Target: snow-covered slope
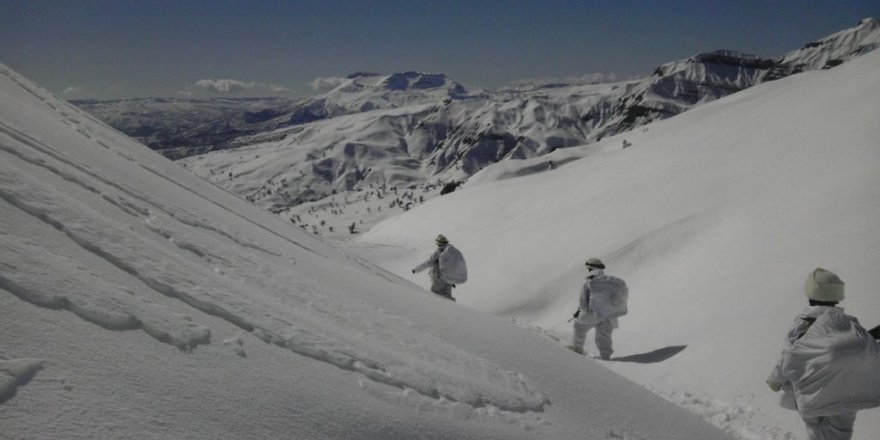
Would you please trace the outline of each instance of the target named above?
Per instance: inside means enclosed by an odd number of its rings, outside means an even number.
[[[812,43],[807,44],[804,48],[791,52],[782,58],[781,63],[795,71],[825,69],[835,66],[880,47],[880,21],[876,18],[865,18],[857,26],[836,33]]]
[[[0,321],[0,438],[266,439],[271,438],[332,439],[723,439],[728,437],[703,421],[600,366],[504,320],[437,298],[404,280],[312,237],[278,218],[214,186],[60,100],[0,64]]]
[[[468,259],[470,280],[455,291],[461,303],[520,323],[566,342],[572,329],[566,321],[574,311],[587,257],[601,257],[608,265],[608,273],[624,278],[630,286],[630,311],[614,334],[617,361],[602,364],[691,409],[743,439],[805,439],[803,426],[797,414],[780,408],[764,381],[779,356],[787,327],[806,304],[802,283],[815,266],[835,270],[847,284],[847,298],[842,305],[870,328],[880,324],[880,171],[880,52],[875,51],[830,70],[808,72],[754,87],[626,135],[632,146],[623,150],[620,137],[530,160],[503,162],[487,168],[456,193],[437,198],[377,226],[360,238],[363,253],[395,273],[425,285],[425,278],[408,270],[428,255],[435,234],[444,233]],[[880,439],[880,409],[860,412],[854,438],[860,440]],[[560,166],[547,170],[551,158]]]
[[[307,114],[289,114],[272,122],[280,126],[283,119],[298,122],[295,126],[235,139],[239,148],[186,158],[183,163],[195,173],[266,208],[300,220],[296,223],[318,228],[319,233],[330,234],[306,202],[317,201],[319,206],[337,205],[336,212],[346,211],[345,219],[358,217],[344,200],[364,200],[361,189],[375,191],[414,190],[428,197],[436,194],[436,188],[454,180],[464,180],[493,163],[537,157],[564,148],[597,142],[607,137],[631,131],[656,120],[672,117],[692,108],[762,83],[801,71],[831,66],[868,51],[880,42],[875,19],[866,19],[859,26],[828,37],[809,50],[792,52],[782,59],[763,58],[728,50],[703,53],[659,66],[650,77],[611,84],[566,85],[557,84],[525,89],[510,89],[489,93],[457,93],[459,86],[440,74],[433,82],[424,80],[426,75],[413,73],[385,76],[356,75],[325,94],[309,101]],[[818,57],[836,62],[816,64]],[[433,87],[413,87],[420,82],[426,82]],[[370,207],[374,213],[381,204]]]

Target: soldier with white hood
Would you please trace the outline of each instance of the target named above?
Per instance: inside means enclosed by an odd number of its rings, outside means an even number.
[[[835,273],[818,267],[806,277],[805,292],[810,304],[796,318],[787,335],[781,357],[766,382],[773,391],[783,391],[781,406],[798,411],[804,422],[809,440],[851,440],[857,410],[880,406],[880,343],[852,317],[836,305],[844,299],[844,283]]]
[[[604,274],[605,265],[599,258],[590,258],[585,263],[588,273],[580,292],[579,307],[573,316],[574,321],[572,344],[567,347],[576,353],[584,354],[584,346],[587,332],[595,327],[595,342],[599,352],[599,357],[604,360],[610,359],[613,352],[612,345],[612,335],[613,329],[618,327],[618,317],[627,313],[627,303],[628,290],[624,280]]]
[[[434,293],[448,299],[455,301],[455,299],[452,295],[452,290],[457,284],[461,284],[467,281],[467,273],[466,264],[463,255],[458,249],[454,247],[444,235],[440,234],[435,239],[437,248],[427,260],[412,269],[412,273],[420,272],[426,269],[430,268],[431,284],[430,290]]]

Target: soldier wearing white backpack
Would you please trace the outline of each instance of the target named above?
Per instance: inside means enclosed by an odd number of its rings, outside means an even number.
[[[431,291],[436,294],[451,300],[456,301],[452,294],[452,290],[456,285],[461,284],[467,281],[467,270],[465,261],[461,252],[449,243],[448,239],[441,234],[436,237],[435,241],[437,248],[426,261],[412,269],[412,273],[420,272],[426,269],[430,268],[431,284]]]
[[[880,344],[872,333],[864,329],[855,318],[846,314],[836,305],[844,299],[844,283],[835,273],[818,267],[806,279],[805,290],[810,305],[798,315],[788,333],[782,355],[766,382],[773,391],[784,391],[780,403],[783,407],[798,411],[804,422],[809,440],[848,440],[852,438],[855,419],[858,410],[880,406]]]
[[[612,335],[613,329],[618,327],[618,317],[625,315],[627,311],[628,289],[625,282],[621,279],[604,274],[605,265],[599,258],[590,258],[585,262],[588,273],[579,297],[579,306],[572,319],[574,320],[572,344],[567,347],[576,353],[584,354],[584,346],[587,332],[595,327],[595,342],[599,352],[599,357],[604,360],[610,359],[613,352],[612,345]]]

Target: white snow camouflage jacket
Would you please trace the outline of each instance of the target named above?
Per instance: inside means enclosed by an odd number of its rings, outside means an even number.
[[[627,314],[628,288],[622,279],[607,275],[603,271],[592,278],[587,278],[582,287],[578,305],[583,312],[579,317],[579,321],[585,324],[594,324],[604,320],[610,320],[615,329],[618,325],[617,317]]]
[[[771,374],[770,379],[782,385],[794,400],[793,408],[790,401],[785,405],[785,395],[782,406],[798,410],[803,417],[829,416],[838,414],[853,413],[859,410],[880,406],[880,344],[858,322],[856,318],[846,315],[841,308],[825,306],[810,306],[798,315],[787,336],[782,356]]]
[[[439,278],[449,284],[461,284],[466,282],[468,277],[466,263],[462,254],[457,248],[450,244],[443,248],[439,248],[425,261],[414,268],[413,271],[420,272],[435,265],[439,268]]]

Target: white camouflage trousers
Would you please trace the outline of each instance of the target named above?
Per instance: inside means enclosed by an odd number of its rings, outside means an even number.
[[[806,425],[808,440],[851,440],[853,433],[853,429],[856,413],[831,416],[814,417],[810,418],[804,417],[803,419]]]
[[[453,285],[447,283],[440,277],[440,273],[439,264],[436,264],[431,271],[431,278],[432,284],[430,290],[436,294],[455,301],[455,299],[452,294]]]
[[[597,323],[585,323],[577,319],[574,322],[573,346],[583,349],[585,342],[587,333],[590,329],[595,328],[595,342],[602,359],[610,359],[613,352],[612,345],[612,337],[613,325],[610,320],[604,320]]]

